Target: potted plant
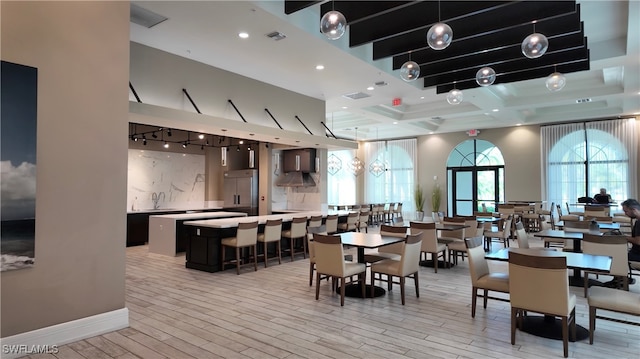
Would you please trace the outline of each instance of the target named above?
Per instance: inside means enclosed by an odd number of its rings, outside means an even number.
[[[438,222],[440,218],[441,195],[441,189],[438,183],[435,183],[434,187],[433,187],[431,195],[432,205],[432,216],[434,220],[434,221]]]
[[[415,190],[414,193],[414,199],[416,210],[416,220],[421,221],[423,220],[424,216],[424,201],[425,203],[424,193],[420,185],[417,185]]]

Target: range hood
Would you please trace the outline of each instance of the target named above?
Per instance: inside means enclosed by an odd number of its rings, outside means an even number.
[[[316,184],[312,177],[309,173],[299,172],[289,172],[280,175],[276,184],[276,186],[283,187],[309,187],[316,186]]]

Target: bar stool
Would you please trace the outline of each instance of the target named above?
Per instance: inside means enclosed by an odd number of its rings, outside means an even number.
[[[250,247],[250,256],[252,249],[254,264],[254,271],[257,271],[257,241],[258,221],[254,222],[240,223],[238,225],[236,236],[234,237],[223,238],[221,241],[222,247],[222,269],[224,270],[225,264],[232,263],[232,261],[225,261],[225,247],[230,247],[235,248],[235,258],[237,274],[240,275],[240,248]]]
[[[281,218],[277,220],[267,220],[263,233],[258,234],[257,241],[263,243],[264,252],[262,256],[264,256],[264,267],[267,268],[268,256],[268,243],[276,243],[276,248],[279,264],[281,264],[281,242],[282,222]]]
[[[282,231],[281,234],[282,238],[286,238],[289,239],[290,245],[289,249],[291,256],[291,261],[293,261],[295,253],[300,253],[300,251],[296,252],[295,247],[296,239],[302,239],[302,253],[304,258],[306,259],[306,239],[305,241],[306,233],[307,217],[296,217],[292,219],[291,229]]]

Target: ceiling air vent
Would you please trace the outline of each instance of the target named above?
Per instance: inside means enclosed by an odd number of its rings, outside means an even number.
[[[592,101],[592,99],[590,98],[585,98],[581,99],[577,99],[576,102],[576,103],[580,104],[581,103],[587,103]]]
[[[362,92],[354,92],[356,93],[351,93],[342,95],[343,97],[355,100],[358,99],[366,98],[371,96],[367,94]]]
[[[164,16],[143,8],[135,4],[131,3],[130,6],[130,22],[149,28],[150,28],[168,19],[168,18]]]
[[[388,83],[384,81],[378,81],[380,82],[375,82],[375,85],[378,86],[384,86],[388,85]]]
[[[266,34],[266,36],[276,41],[278,41],[286,38],[286,35],[283,34],[277,31],[273,31],[273,32]]]

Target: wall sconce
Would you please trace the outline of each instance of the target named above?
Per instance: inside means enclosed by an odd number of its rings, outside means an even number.
[[[221,165],[223,166],[227,166],[227,147],[221,147]]]

